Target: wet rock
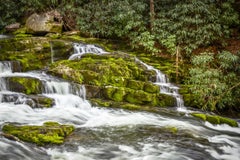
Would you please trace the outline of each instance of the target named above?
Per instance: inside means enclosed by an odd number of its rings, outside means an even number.
[[[9,136],[10,135],[17,137],[16,139],[20,139],[20,140],[32,143],[34,143],[41,146],[49,144],[60,144],[64,143],[64,139],[71,134],[74,130],[74,126],[70,125],[62,125],[56,122],[46,122],[41,126],[25,125],[9,124],[5,124],[2,128],[2,132],[3,130],[4,134]],[[12,138],[10,139],[14,139],[16,138]]]
[[[215,115],[211,115],[200,113],[192,113],[191,115],[204,121],[208,121],[209,123],[216,124],[228,124],[230,126],[234,127],[238,127],[238,123],[234,120],[229,118],[224,117]]]
[[[38,94],[42,93],[42,83],[39,79],[28,77],[8,77],[7,80],[9,87],[10,90],[16,92],[20,92],[28,95],[33,94]]]

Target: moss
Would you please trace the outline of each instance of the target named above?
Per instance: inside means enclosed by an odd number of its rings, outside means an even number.
[[[199,113],[192,113],[191,115],[198,118],[203,119],[201,120],[206,121],[207,118],[205,114]]]
[[[133,90],[129,90],[127,93],[126,97],[125,98],[126,101],[131,103],[138,104],[151,104],[152,100],[153,102],[154,96],[154,95],[148,93],[140,90],[135,91]]]
[[[157,102],[157,105],[161,107],[174,107],[176,102],[175,98],[169,95],[159,93],[159,95],[158,93],[156,98]]]
[[[235,120],[228,118],[215,115],[211,115],[200,113],[191,113],[192,116],[202,119],[203,121],[207,121],[211,123],[212,124],[228,124],[230,126],[234,127],[238,127],[238,123]]]
[[[207,119],[206,120],[211,123],[214,124],[220,124],[220,121],[219,116],[207,115]]]
[[[115,102],[119,102],[124,101],[124,97],[126,94],[126,93],[125,89],[121,87],[122,88],[117,88],[112,95],[112,100],[117,101]]]
[[[133,80],[129,80],[127,84],[127,87],[133,89],[138,90],[142,90],[144,85],[144,82]]]
[[[90,99],[91,103],[94,105],[100,106],[103,107],[111,107],[112,106],[112,102],[110,101],[99,99],[92,99],[94,98]]]
[[[122,107],[120,108],[131,110],[143,110],[143,107],[139,105],[127,103],[124,103],[120,105]]]
[[[46,122],[42,125],[44,126],[25,126],[10,124],[4,125],[2,129],[3,132],[17,137],[21,140],[24,141],[34,143],[41,146],[43,145],[50,144],[62,144],[64,141],[65,137],[69,135],[74,131],[74,127],[71,125],[60,125],[59,123],[55,122]]]
[[[154,85],[154,84],[149,82],[145,82],[143,90],[146,92],[151,93],[159,93],[160,91],[160,87],[156,85]]]
[[[178,130],[178,128],[177,127],[167,126],[169,127],[165,127],[165,129],[173,134],[177,134]]]
[[[9,77],[8,80],[9,85],[11,90],[14,91],[21,92],[29,95],[30,94],[37,94],[41,93],[42,84],[40,80],[34,78],[26,77]]]
[[[234,127],[238,127],[238,125],[237,121],[234,120],[229,118],[224,117],[220,117],[219,115],[220,123],[221,124],[228,124],[230,126]]]

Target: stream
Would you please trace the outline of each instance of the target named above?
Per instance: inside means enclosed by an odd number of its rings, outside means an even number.
[[[15,72],[12,69],[12,62],[8,61],[4,61],[0,62],[0,129],[4,124],[9,122],[32,125],[41,125],[47,121],[56,121],[63,124],[73,124],[76,128],[73,134],[67,139],[63,145],[55,146],[39,147],[33,144],[9,140],[0,135],[0,159],[3,160],[107,160],[200,160],[204,159],[213,160],[240,160],[240,127],[236,128],[225,125],[213,125],[207,122],[200,121],[190,116],[183,102],[181,97],[178,93],[178,88],[167,80],[166,76],[158,70],[136,59],[137,62],[141,63],[151,70],[155,70],[158,77],[156,82],[161,88],[162,92],[174,96],[177,102],[176,108],[172,109],[165,109],[156,113],[152,113],[141,111],[132,111],[120,109],[103,108],[98,106],[93,106],[86,98],[86,90],[84,86],[68,82],[58,78],[48,75],[42,71],[32,71],[23,73],[19,71]],[[7,77],[28,77],[40,79],[44,85],[41,95],[55,99],[55,105],[51,108],[31,108],[26,101],[30,99],[22,93],[12,91],[6,80]],[[73,59],[83,54],[77,53],[69,58]]]

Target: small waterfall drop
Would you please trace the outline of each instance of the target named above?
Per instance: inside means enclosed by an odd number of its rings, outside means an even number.
[[[159,70],[143,62],[137,58],[135,58],[136,62],[140,63],[141,64],[147,68],[148,70],[152,70],[156,72],[156,80],[155,84],[159,86],[160,86],[160,93],[161,93],[173,96],[176,100],[176,104],[179,111],[185,111],[186,109],[184,105],[184,102],[181,95],[178,93],[179,87],[176,86],[169,82],[169,80],[165,74],[164,74]]]
[[[105,51],[101,48],[95,45],[89,44],[74,43],[73,45],[74,51],[74,52],[69,58],[69,60],[80,59],[82,55],[87,54],[85,53],[90,53],[99,55],[103,54],[107,54],[108,52]]]
[[[12,65],[10,61],[2,61],[4,62],[0,62],[0,74],[8,73],[12,73],[13,72],[12,69]]]
[[[86,90],[84,85],[82,85],[66,82],[50,81],[46,81],[44,86],[44,90],[45,94],[59,94],[64,95],[71,94],[76,95],[80,97],[84,100],[86,100]]]

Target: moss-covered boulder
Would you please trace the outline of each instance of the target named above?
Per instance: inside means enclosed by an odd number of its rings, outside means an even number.
[[[76,60],[72,61],[68,60],[59,61],[51,65],[50,73],[56,76],[59,76],[65,79],[73,81],[76,83],[84,84],[87,86],[87,90],[89,98],[101,98],[105,100],[113,101],[118,102],[125,102],[138,105],[161,106],[159,107],[175,106],[175,99],[168,95],[160,94],[160,87],[148,81],[152,76],[156,76],[156,73],[148,70],[146,67],[136,63],[134,56],[127,55],[124,53],[110,53],[112,54],[101,55],[87,54],[82,56],[80,60]]]
[[[39,79],[28,77],[8,77],[7,80],[8,83],[10,88],[8,88],[12,91],[24,93],[28,95],[33,94],[38,94],[42,93],[42,83]]]
[[[65,59],[69,56],[72,51],[72,43],[69,41],[58,40],[54,40],[50,38],[44,37],[15,37],[17,38],[4,39],[0,39],[0,53],[1,51],[0,57],[0,61],[18,61],[20,62],[22,67],[22,71],[25,71],[41,69],[45,68],[53,61],[61,59]]]
[[[43,145],[52,144],[61,144],[65,141],[63,140],[74,131],[74,126],[70,125],[62,125],[56,122],[46,122],[41,126],[35,126],[23,125],[7,124],[3,126],[2,131],[6,134],[12,135],[23,141],[34,143],[41,146]]]
[[[207,121],[213,124],[228,124],[230,126],[234,127],[238,127],[238,123],[234,120],[229,118],[224,117],[215,115],[211,115],[200,113],[192,113],[191,115],[204,121]]]

